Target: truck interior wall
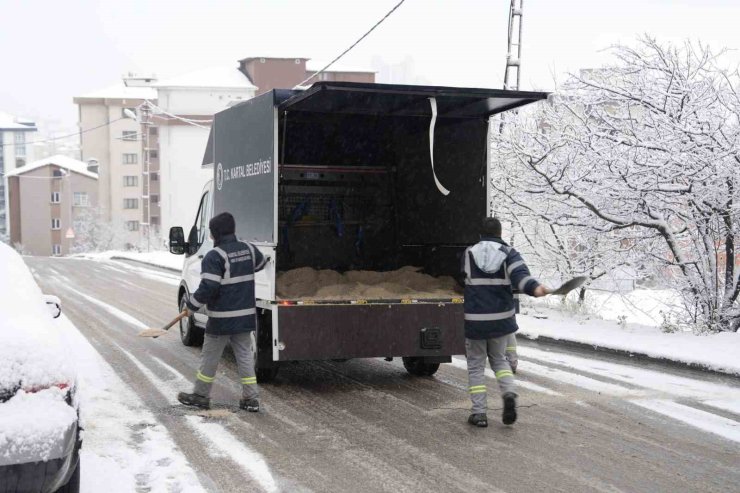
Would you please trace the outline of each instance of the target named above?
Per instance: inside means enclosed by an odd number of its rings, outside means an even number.
[[[279,186],[279,233],[278,270],[284,270],[305,266],[343,271],[351,269],[390,270],[406,265],[420,265],[431,275],[454,275],[459,269],[459,255],[463,245],[474,243],[478,237],[478,226],[485,211],[485,175],[487,139],[487,121],[480,119],[439,119],[436,126],[434,152],[436,176],[451,193],[446,197],[435,186],[430,162],[429,141],[429,117],[409,117],[291,112],[279,122],[281,165],[327,166],[362,169],[381,168],[379,172],[335,175],[333,185],[343,192],[336,194],[337,201],[347,201],[364,193],[368,196],[360,215],[342,225],[343,231],[327,216],[327,210],[311,208],[323,225],[313,227],[290,220],[296,208],[298,184],[317,187],[327,185],[326,178],[302,182],[290,180],[290,175],[282,171]]]

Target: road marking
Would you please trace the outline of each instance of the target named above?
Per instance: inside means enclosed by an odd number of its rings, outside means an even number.
[[[92,303],[99,306],[114,316],[129,324],[141,329],[150,328],[142,322],[123,311],[115,307],[81,292],[67,285],[63,287]]]
[[[708,405],[737,412],[740,405],[740,388],[694,379],[669,374],[647,369],[599,360],[595,360],[561,353],[553,353],[529,347],[519,347],[519,353],[525,357],[569,367],[587,373],[657,391],[664,394],[699,400],[709,400]]]
[[[263,456],[245,445],[222,425],[217,423],[207,422],[202,418],[197,416],[185,416],[186,422],[200,438],[208,441],[222,453],[226,457],[231,459],[237,464],[264,489],[269,492],[278,491],[277,485]],[[162,396],[172,405],[179,405],[176,396],[180,384],[161,379],[139,360],[119,345],[114,343],[118,348],[142,373],[153,385]],[[179,372],[160,361],[159,365],[164,364],[169,370],[177,375]],[[176,381],[181,382],[186,379],[182,378]]]
[[[209,442],[212,446],[209,450],[209,454],[215,457],[223,457],[232,459],[244,469],[250,476],[255,479],[266,492],[274,492],[278,491],[277,485],[262,455],[255,452],[247,447],[221,425],[216,423],[206,421],[203,417],[190,415],[185,417],[187,423],[196,433],[202,439]]]
[[[601,381],[589,377],[559,369],[537,364],[527,360],[519,362],[521,369],[558,382],[570,384],[588,390],[618,397],[642,397],[646,396],[646,391],[632,389],[619,385]]]
[[[639,399],[630,401],[634,404],[682,422],[691,426],[725,438],[740,443],[740,423],[717,415],[668,400],[660,399]]]

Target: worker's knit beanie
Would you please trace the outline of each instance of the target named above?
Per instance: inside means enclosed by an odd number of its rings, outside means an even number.
[[[235,234],[235,221],[233,215],[227,212],[224,212],[213,217],[209,222],[209,227],[211,234],[216,242],[220,241],[225,236]]]
[[[502,234],[502,226],[500,221],[496,218],[490,218],[488,217],[483,220],[480,234],[481,236],[501,238]]]

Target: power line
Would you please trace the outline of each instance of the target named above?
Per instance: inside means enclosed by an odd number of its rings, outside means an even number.
[[[22,146],[39,143],[42,143],[59,140],[72,137],[98,129],[104,127],[121,120],[125,119],[124,116],[100,125],[83,130],[70,134],[46,139],[33,141],[4,144],[0,143],[0,148],[5,147],[9,147]]]
[[[406,1],[402,0],[397,4],[382,18],[368,31],[348,48],[328,64],[324,67],[297,85],[297,86],[301,86],[326,70],[337,61],[340,59],[357,45],[372,32],[392,14]]]

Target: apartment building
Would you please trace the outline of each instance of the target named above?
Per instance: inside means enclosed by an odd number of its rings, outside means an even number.
[[[359,68],[344,67],[334,68],[321,73],[315,77],[311,77],[326,65],[306,58],[283,58],[261,57],[248,57],[239,61],[239,68],[258,89],[256,94],[261,94],[276,88],[289,89],[302,83],[307,86],[319,81],[335,81],[371,83],[375,82],[375,71]]]
[[[73,99],[80,109],[80,128],[84,130],[109,123],[98,130],[81,133],[82,157],[84,161],[95,159],[99,164],[100,206],[108,211],[110,220],[123,224],[130,230],[129,245],[154,246],[174,226],[190,227],[194,219],[200,194],[206,182],[212,178],[212,171],[202,169],[201,164],[214,114],[234,104],[275,88],[292,88],[321,68],[319,63],[312,65],[307,58],[272,58],[256,57],[242,59],[237,66],[208,68],[161,80],[152,77],[128,75],[117,86]],[[318,80],[336,80],[373,83],[376,75],[373,71],[345,69],[322,73]],[[121,118],[124,108],[138,108],[137,119]]]
[[[22,245],[24,253],[40,256],[64,255],[69,254],[75,240],[74,222],[89,209],[96,207],[98,195],[98,175],[90,171],[84,162],[60,155],[36,161],[6,173],[9,201],[10,242],[14,245]]]
[[[8,194],[3,177],[6,173],[23,166],[34,159],[34,144],[29,144],[32,140],[38,129],[34,123],[0,111],[0,239],[5,238],[9,230],[9,217],[7,213]]]
[[[119,83],[110,87],[74,98],[74,103],[78,105],[80,134],[81,154],[83,161],[97,164],[99,195],[99,205],[105,218],[124,232],[122,236],[123,247],[131,247],[141,244],[144,201],[149,199],[144,193],[144,168],[149,157],[157,153],[150,145],[145,156],[142,131],[138,116],[145,101],[156,101],[157,91],[151,86],[157,81],[154,77],[129,74]]]
[[[211,67],[160,81],[155,85],[158,92],[157,108],[152,112],[151,121],[158,130],[158,173],[160,192],[158,197],[161,214],[161,225],[164,237],[171,226],[181,226],[186,229],[193,224],[198,205],[198,198],[206,182],[212,178],[212,170],[201,169],[201,164],[210,131],[210,122],[214,114],[236,103],[253,97],[257,89],[243,73],[235,67]],[[152,191],[157,186],[152,180]]]

